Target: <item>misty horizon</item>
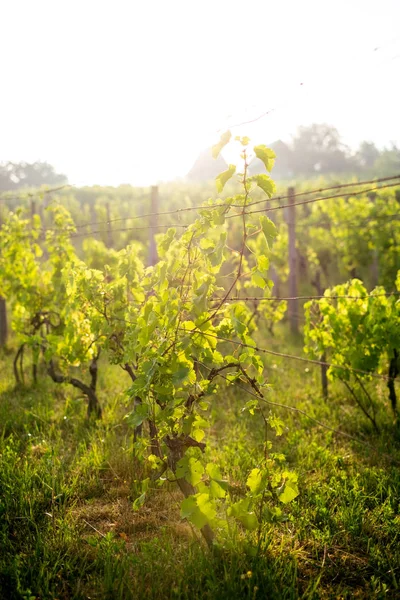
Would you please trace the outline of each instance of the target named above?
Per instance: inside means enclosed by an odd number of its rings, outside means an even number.
[[[148,181],[132,180],[130,182],[128,178],[113,181],[107,180],[90,180],[73,181],[68,173],[60,173],[55,164],[49,159],[38,159],[31,162],[22,160],[15,164],[28,165],[37,164],[50,165],[58,175],[56,182],[62,182],[62,176],[71,186],[84,187],[96,186],[115,187],[129,185],[135,187],[141,187],[156,184],[164,184],[182,181],[190,181],[190,172],[198,161],[208,153],[211,155],[211,149],[212,143],[210,145],[199,150],[194,156],[192,163],[186,171],[182,169],[163,179],[155,177]],[[372,140],[360,140],[355,146],[351,147],[344,143],[339,131],[339,144],[341,149],[348,159],[356,158],[361,148],[363,143],[374,146],[379,153],[390,150],[400,150],[396,143],[392,140],[380,147]],[[295,133],[285,140],[281,139],[272,141],[266,144],[271,146],[282,143],[290,148],[299,133],[302,129],[309,129],[313,126],[320,126],[329,128],[335,132],[335,127],[324,124],[313,124],[308,126],[300,125]],[[234,156],[225,151],[220,154],[225,164],[234,160]],[[280,156],[278,152],[276,167],[279,173],[280,167]],[[316,177],[322,175],[316,170],[314,174]],[[3,164],[14,162],[12,161],[3,161],[0,165]],[[203,180],[212,179],[211,177],[201,179]],[[295,154],[295,149],[292,148],[292,153]],[[350,164],[348,172],[351,172]],[[305,176],[297,174],[297,177]],[[334,174],[335,170],[329,171]],[[214,142],[218,141],[216,136]]]

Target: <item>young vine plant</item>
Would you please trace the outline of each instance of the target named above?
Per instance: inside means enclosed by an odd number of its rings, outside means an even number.
[[[25,218],[22,210],[11,213],[0,231],[0,243],[2,251],[0,258],[0,289],[9,302],[12,310],[12,328],[16,336],[18,347],[14,362],[15,381],[19,384],[24,381],[23,359],[25,347],[32,351],[33,377],[36,382],[39,357],[43,356],[47,372],[55,383],[68,383],[79,389],[88,399],[88,415],[101,416],[101,409],[96,393],[97,371],[97,362],[100,348],[90,331],[90,325],[82,311],[76,308],[72,311],[66,292],[65,277],[65,269],[74,262],[76,255],[69,236],[75,229],[69,213],[61,206],[55,205],[48,209],[53,222],[53,228],[48,229],[43,240],[40,216],[36,215],[33,220]],[[89,384],[69,374],[70,367],[77,367],[89,364],[90,380]],[[62,370],[57,371],[56,362]]]
[[[377,405],[367,388],[373,374],[387,374],[387,383],[391,405],[395,419],[399,418],[395,385],[395,380],[400,371],[399,367],[400,337],[400,303],[398,294],[388,295],[381,286],[375,288],[370,294],[360,280],[355,279],[345,284],[336,286],[325,291],[325,298],[308,302],[305,306],[305,351],[317,359],[323,354],[334,366],[329,367],[328,376],[342,380],[352,397],[376,430],[379,430],[376,415]],[[396,286],[400,292],[400,270],[397,275]]]
[[[17,319],[14,327],[23,342],[41,349],[50,375],[54,378],[56,367],[61,370],[95,360],[101,352],[113,364],[127,371],[131,381],[127,392],[133,403],[125,419],[134,431],[136,454],[145,457],[148,476],[142,482],[141,492],[133,507],[139,510],[151,488],[173,479],[183,493],[181,516],[200,529],[208,545],[212,548],[217,531],[226,532],[231,519],[260,536],[264,522],[270,518],[276,502],[288,503],[298,495],[297,475],[284,466],[284,457],[271,452],[271,442],[266,439],[259,463],[247,476],[247,485],[238,496],[218,464],[207,459],[207,432],[212,423],[210,405],[218,399],[218,391],[226,385],[246,385],[252,395],[242,408],[261,420],[263,428],[271,427],[280,435],[284,424],[267,410],[263,394],[268,387],[262,359],[256,350],[257,314],[272,310],[267,302],[254,310],[238,299],[242,291],[261,290],[268,296],[273,285],[268,277],[270,248],[277,234],[275,224],[264,215],[254,222],[246,214],[252,203],[252,192],[257,186],[269,199],[275,191],[275,184],[268,174],[249,176],[249,161],[255,154],[270,173],[276,155],[263,144],[250,149],[250,139],[243,137],[232,138],[227,131],[213,150],[215,157],[231,141],[239,146],[242,169],[232,165],[215,180],[220,194],[228,180],[236,176],[242,189],[239,194],[209,201],[198,213],[198,217],[179,236],[174,228],[158,236],[158,262],[149,268],[144,265],[137,242],[113,254],[103,268],[94,268],[79,258],[69,240],[73,227],[68,215],[58,207],[56,231],[46,238],[47,258],[44,265],[38,240],[40,224],[30,230],[18,215],[12,215],[3,233],[10,248],[18,236],[17,246],[2,259],[8,270],[0,282],[12,302]],[[29,282],[20,277],[25,296],[20,294],[18,284],[12,285],[13,252],[29,259],[32,264]],[[234,237],[235,247],[229,246],[227,216],[235,213],[240,224],[240,238]],[[271,323],[282,318],[284,306],[280,304],[276,311],[277,317],[268,313]],[[37,314],[42,315],[38,331],[32,324]],[[91,256],[99,255],[100,248],[92,246]],[[69,375],[59,375],[58,379],[71,383]],[[30,323],[28,331],[21,323]]]

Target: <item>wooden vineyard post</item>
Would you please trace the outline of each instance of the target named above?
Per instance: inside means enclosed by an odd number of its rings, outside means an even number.
[[[151,189],[150,226],[149,233],[150,231],[149,246],[149,266],[152,266],[156,264],[158,259],[156,246],[155,239],[155,235],[157,224],[158,219],[157,214],[159,211],[159,191],[158,186],[152,186]]]
[[[111,216],[110,211],[110,205],[107,201],[106,207],[107,221],[107,246],[108,248],[112,248],[113,244],[112,233]]]
[[[96,221],[98,220],[96,209],[94,202],[90,202],[89,207],[91,225],[90,223],[92,237],[96,232],[97,225]]]
[[[321,378],[322,392],[324,400],[328,400],[328,379],[327,374],[328,366],[325,364],[321,364]],[[326,353],[324,351],[321,357],[321,363],[325,363],[327,359]]]
[[[324,400],[328,400],[328,379],[327,375],[328,367],[326,364],[321,364],[321,380],[322,392]],[[322,296],[323,292],[321,282],[321,272],[318,268],[315,279],[312,283],[314,284],[318,296]],[[323,352],[320,358],[322,363],[326,363],[327,357],[326,352]]]
[[[34,217],[36,213],[36,203],[34,199],[31,199],[30,205],[31,213],[31,226],[33,229],[33,225]]]
[[[289,259],[289,297],[291,298],[288,302],[288,314],[291,330],[293,334],[298,334],[297,310],[298,304],[297,295],[297,268],[296,251],[295,228],[295,210],[294,195],[295,191],[293,187],[289,187],[288,190],[288,225]]]
[[[379,256],[376,248],[372,250],[372,259],[370,267],[371,284],[371,288],[375,288],[379,283]],[[377,196],[376,192],[372,192],[367,194],[368,200],[376,206],[376,200]]]
[[[8,333],[7,325],[6,302],[4,298],[0,294],[0,348],[5,346],[7,341]],[[0,229],[2,225],[2,214],[1,210],[2,208],[0,203]],[[0,251],[1,253],[1,248]]]
[[[7,324],[6,306],[6,302],[4,298],[0,296],[0,347],[4,347],[6,344],[8,335]]]
[[[278,274],[276,268],[274,264],[273,263],[270,267],[270,278],[274,285],[273,288],[273,295],[279,297],[280,295],[280,290]],[[268,216],[269,208],[269,203],[267,203],[267,215],[271,220],[272,222],[276,224],[276,215],[275,211],[272,211]]]
[[[379,285],[379,258],[378,253],[376,249],[373,249],[373,254],[371,268],[370,273],[371,271],[371,287],[373,288]]]

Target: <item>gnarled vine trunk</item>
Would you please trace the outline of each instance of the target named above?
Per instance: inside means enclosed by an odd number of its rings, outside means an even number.
[[[394,354],[390,361],[389,368],[389,379],[387,385],[389,389],[389,398],[391,402],[392,409],[396,418],[398,418],[397,403],[397,399],[395,387],[395,379],[399,373],[399,368],[398,364],[399,358],[399,352],[394,348]]]
[[[328,400],[328,376],[327,378],[328,366],[326,365],[327,359],[326,352],[323,352],[320,357],[321,365],[321,380],[322,392],[324,400]],[[316,289],[318,296],[323,296],[323,287],[321,281],[321,270],[318,269],[315,275],[315,278],[311,282]]]
[[[122,368],[128,373],[133,383],[136,379],[136,376],[132,367],[129,363],[126,363]],[[136,442],[138,438],[142,436],[143,429],[143,425],[142,423],[134,428],[134,441]],[[141,400],[137,395],[134,400],[134,407],[139,406],[137,405],[143,404]]]
[[[22,344],[18,349],[16,354],[14,358],[13,365],[14,376],[16,381],[16,384],[19,385],[24,382],[23,364],[23,360],[24,350],[25,344]],[[17,365],[19,361],[19,366]]]
[[[168,460],[168,465],[176,477],[177,464],[184,455],[185,453],[185,449],[189,446],[195,446],[200,448],[204,453],[205,444],[194,440],[189,436],[184,436],[182,440],[181,436],[172,438],[167,437],[165,441],[169,451]],[[196,494],[196,488],[184,478],[177,478],[176,481],[178,486],[185,497],[187,498]],[[208,523],[201,528],[201,532],[209,548],[212,549],[215,536],[214,532]]]
[[[4,347],[6,345],[8,334],[7,319],[6,302],[4,298],[0,295],[0,347]]]
[[[49,360],[47,371],[52,380],[56,383],[68,383],[75,387],[84,393],[88,400],[87,416],[90,418],[92,414],[97,418],[101,418],[102,414],[102,410],[95,391],[97,378],[97,357],[92,360],[90,367],[91,383],[89,386],[78,379],[73,377],[63,375],[56,372],[53,360]]]

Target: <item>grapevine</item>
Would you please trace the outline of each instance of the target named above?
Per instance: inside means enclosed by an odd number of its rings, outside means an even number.
[[[389,396],[394,416],[398,420],[398,413],[396,393],[394,382],[398,372],[398,363],[400,343],[400,303],[397,295],[385,295],[384,287],[376,287],[370,295],[360,280],[356,279],[325,291],[325,298],[308,302],[305,307],[306,314],[305,337],[305,351],[316,357],[324,353],[328,354],[330,360],[338,366],[343,365],[352,369],[343,369],[332,367],[328,370],[329,377],[341,379],[352,396],[377,431],[376,410],[375,403],[368,391],[366,383],[370,380],[368,373],[380,373],[385,370],[388,375]],[[400,271],[397,277],[397,288],[400,289]],[[355,373],[350,370],[355,369],[364,373]]]
[[[268,274],[270,249],[277,234],[275,224],[263,214],[257,221],[249,220],[245,213],[252,203],[252,193],[257,187],[269,199],[276,187],[269,174],[249,176],[249,138],[238,138],[233,141],[239,145],[243,169],[236,175],[236,166],[232,165],[216,179],[218,193],[234,175],[242,193],[206,202],[198,212],[198,217],[179,235],[174,227],[157,236],[159,261],[152,267],[144,267],[141,246],[134,242],[116,253],[95,242],[85,244],[86,262],[78,256],[71,243],[74,225],[67,211],[58,206],[54,211],[54,227],[47,229],[44,246],[47,257],[41,256],[39,218],[31,229],[19,215],[11,215],[4,230],[2,243],[9,249],[4,260],[11,265],[13,252],[21,262],[26,255],[32,264],[27,281],[24,274],[13,284],[10,270],[5,273],[2,284],[12,302],[15,315],[14,328],[23,342],[41,349],[49,374],[55,382],[66,382],[80,387],[68,373],[68,367],[90,363],[93,384],[99,353],[130,375],[131,383],[128,392],[132,404],[125,421],[134,429],[137,454],[147,460],[149,476],[142,481],[142,493],[133,504],[137,510],[145,500],[149,489],[172,477],[184,495],[180,515],[200,529],[209,546],[213,546],[216,530],[226,530],[226,517],[238,520],[245,528],[256,531],[260,540],[263,521],[270,512],[265,506],[269,498],[288,503],[298,495],[296,474],[280,466],[266,438],[262,461],[248,474],[246,491],[237,499],[218,465],[206,460],[206,432],[210,425],[210,403],[222,385],[240,383],[252,390],[253,398],[243,406],[251,414],[261,416],[266,431],[269,426],[281,434],[282,422],[267,412],[263,403],[263,390],[268,389],[262,360],[256,349],[257,315],[265,313],[272,324],[283,317],[285,304],[258,303],[252,310],[241,300],[230,301],[230,296],[261,289],[268,297],[272,286]],[[253,152],[264,164],[268,172],[273,168],[275,154],[265,146],[254,146]],[[241,210],[240,224],[232,237],[225,220],[233,208]],[[227,132],[214,150],[216,156],[231,137]],[[24,331],[22,323],[32,323],[38,317],[39,327]],[[89,413],[94,410],[90,392],[86,391],[89,401]],[[20,283],[26,291],[22,297],[18,290]],[[56,372],[56,362],[66,374]]]

